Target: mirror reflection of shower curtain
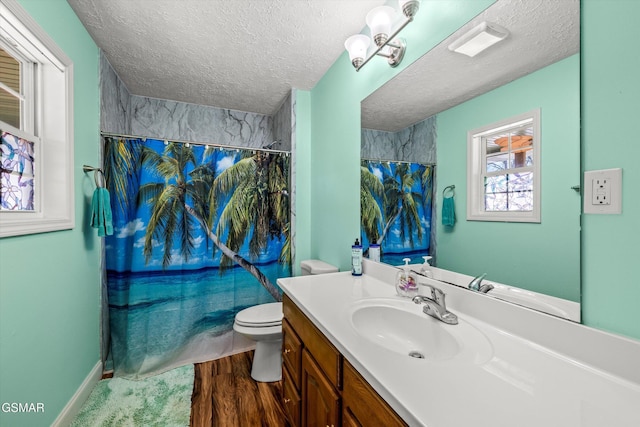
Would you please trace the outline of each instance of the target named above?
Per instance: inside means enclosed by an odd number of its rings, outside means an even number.
[[[161,372],[184,364],[204,361],[247,350],[253,344],[232,330],[235,313],[247,307],[280,299],[281,293],[276,284],[277,278],[291,276],[289,245],[289,157],[283,153],[218,148],[148,139],[129,139],[104,137],[104,162],[107,184],[111,194],[115,233],[106,239],[106,260],[112,357],[115,376],[137,378]]]
[[[423,263],[422,256],[431,254],[432,204],[434,166],[405,162],[362,160],[361,165],[361,235],[364,248],[368,248],[371,243],[381,244],[381,262],[394,265],[403,265],[402,258],[411,258],[411,263]]]

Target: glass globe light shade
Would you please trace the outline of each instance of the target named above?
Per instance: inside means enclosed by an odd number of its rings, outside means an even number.
[[[349,58],[353,65],[357,68],[363,62],[370,44],[370,39],[366,36],[361,34],[357,34],[350,37],[345,41],[345,47],[349,54]]]
[[[395,10],[389,6],[381,6],[373,9],[366,15],[366,22],[370,29],[372,37],[377,46],[381,46],[387,39],[391,31],[392,24],[395,13]]]

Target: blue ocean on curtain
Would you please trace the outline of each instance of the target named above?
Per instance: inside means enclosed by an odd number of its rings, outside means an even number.
[[[432,209],[433,166],[415,163],[362,160],[361,167],[361,233],[364,248],[368,248],[371,243],[381,244],[381,261],[393,265],[403,265],[402,259],[407,257],[412,259],[411,263],[423,263],[422,256],[429,254]]]
[[[246,307],[281,299],[281,292],[276,284],[277,278],[290,276],[289,203],[289,157],[283,153],[228,149],[147,139],[128,139],[104,137],[104,167],[107,184],[112,197],[114,235],[106,238],[106,259],[112,356],[115,376],[136,378],[160,372],[183,364],[213,359],[245,350],[251,345],[244,337],[234,335],[232,328],[235,314]]]

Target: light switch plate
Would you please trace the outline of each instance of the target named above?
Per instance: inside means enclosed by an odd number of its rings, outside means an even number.
[[[584,171],[583,213],[587,214],[620,214],[622,205],[621,201],[622,193],[622,168],[590,171]]]

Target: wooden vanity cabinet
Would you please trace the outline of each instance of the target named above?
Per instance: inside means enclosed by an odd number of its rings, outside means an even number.
[[[343,357],[340,353],[329,341],[285,294],[283,298],[283,383],[284,405],[289,421],[293,427],[379,426],[407,426],[400,418]]]
[[[283,374],[284,406],[290,422],[295,426],[339,426],[341,413],[339,389],[342,381],[342,357],[339,352],[285,294],[283,301],[283,309],[284,313],[283,326]]]

